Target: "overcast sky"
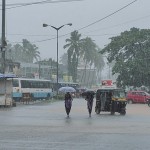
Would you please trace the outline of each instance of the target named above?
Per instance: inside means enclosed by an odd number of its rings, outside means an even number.
[[[59,30],[59,36],[82,28],[101,19],[118,10],[128,4],[135,0],[89,0],[75,1],[69,0],[73,2],[62,2],[52,3],[33,5],[15,8],[6,10],[6,37],[13,45],[17,43],[22,41],[22,39],[26,39],[32,42],[38,46],[41,54],[41,59],[48,58],[52,58],[56,60],[56,39],[44,41],[42,40],[50,39],[56,36],[56,30],[50,27],[44,28],[42,26],[43,22],[57,27],[67,23],[72,23],[72,26],[66,26]],[[148,29],[150,26],[150,0],[138,0],[131,5],[115,14],[86,28],[78,31],[82,34],[83,38],[90,36],[100,48],[109,43],[109,38],[113,36],[119,35],[120,33],[133,27],[144,29]],[[68,33],[68,35],[64,37],[59,39],[59,58],[66,50],[63,49],[63,45],[65,45],[65,39],[70,37]],[[6,4],[26,3],[42,1],[43,0],[6,0]],[[0,22],[2,21],[1,16],[2,16],[0,11]],[[44,42],[37,42],[42,41]],[[1,22],[0,25],[1,28]],[[58,1],[62,0],[57,0]]]

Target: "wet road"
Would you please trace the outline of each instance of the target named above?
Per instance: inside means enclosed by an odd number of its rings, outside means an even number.
[[[66,116],[64,108],[64,103],[63,101],[48,103],[29,105],[22,105],[9,109],[0,109],[0,150],[71,150],[136,150],[148,150],[150,147],[150,108],[145,104],[133,104],[127,105],[127,113],[124,117],[116,113],[116,115],[112,116],[108,113],[103,113],[99,115],[95,114],[94,109],[91,118],[88,117],[88,112],[86,106],[86,101],[82,99],[74,99],[72,109],[69,120]]]

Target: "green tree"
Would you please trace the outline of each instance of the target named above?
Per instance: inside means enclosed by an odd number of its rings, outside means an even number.
[[[104,65],[104,62],[101,54],[97,53],[99,52],[99,48],[95,43],[90,37],[85,37],[87,38],[83,39],[83,41],[81,55],[85,63],[85,67],[84,71],[85,69],[83,76],[84,74],[84,79],[86,79],[86,69],[87,65],[89,65],[91,70],[92,66],[93,66],[94,69],[97,69],[97,72],[101,71]],[[90,81],[89,79],[90,75],[90,71],[89,70],[88,81]],[[91,83],[86,83],[89,84],[91,85]]]
[[[24,39],[22,41],[22,45],[18,44],[13,45],[13,47],[10,43],[9,45],[10,45],[9,51],[10,49],[11,54],[7,52],[7,55],[12,55],[11,56],[11,58],[14,62],[15,61],[24,62],[33,63],[34,60],[38,61],[40,58],[40,52],[38,51],[38,47],[34,44],[30,43],[28,40]],[[10,56],[8,56],[9,58]]]
[[[23,55],[23,47],[19,44],[15,44],[12,49],[13,62],[14,61],[24,62],[26,60],[22,59],[24,58]]]
[[[40,53],[37,49],[39,48],[34,44],[30,43],[28,40],[24,39],[22,40],[23,48],[23,55],[25,60],[30,63],[33,63],[34,59],[37,61],[40,57]]]
[[[86,73],[87,69],[86,69],[88,64],[89,66],[90,64],[90,69],[94,61],[94,56],[96,49],[96,45],[90,37],[86,37],[85,39],[82,39],[82,48],[80,52],[80,54],[81,60],[82,58],[85,64],[85,66],[84,71],[81,79],[81,83],[84,78],[84,84],[86,81],[87,75]]]
[[[108,55],[108,60],[110,63],[115,62],[112,70],[112,74],[119,74],[117,80],[118,86],[127,86],[125,85],[139,87],[143,85],[145,86],[149,86],[150,84],[150,57],[150,30],[148,29],[143,29],[131,28],[130,31],[126,31],[121,33],[119,36],[113,37],[111,38],[111,42],[100,52],[103,53],[107,53]]]
[[[68,39],[66,39],[67,44],[63,47],[66,48],[68,48],[67,52],[68,56],[68,69],[69,75],[72,75],[73,77],[73,81],[76,82],[77,76],[77,69],[79,62],[79,60],[83,60],[85,64],[85,70],[83,75],[82,78],[86,79],[86,69],[87,65],[90,66],[91,69],[93,64],[94,66],[94,68],[98,69],[99,72],[103,67],[102,67],[104,64],[103,58],[98,54],[99,48],[95,43],[90,37],[87,37],[83,39],[81,39],[81,34],[78,33],[78,31],[75,31],[71,33],[71,37]],[[84,79],[81,79],[81,83],[82,81]]]
[[[97,70],[97,76],[99,77],[98,81],[100,81],[101,75],[101,73],[105,65],[105,64],[102,54],[99,53],[100,49],[100,48],[97,47],[97,49],[94,55],[94,66]]]
[[[68,55],[69,54],[65,53],[61,56],[60,61],[63,65],[68,66]]]
[[[75,31],[71,33],[71,37],[68,39],[66,39],[67,44],[64,47],[64,49],[68,48],[67,52],[68,54],[68,71],[70,77],[70,74],[73,78],[73,81],[76,82],[77,78],[77,69],[79,61],[79,56],[81,48],[82,42],[81,38],[81,34],[78,33],[78,31]]]

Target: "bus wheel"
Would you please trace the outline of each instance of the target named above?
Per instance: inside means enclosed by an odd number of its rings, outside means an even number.
[[[48,94],[46,98],[46,100],[49,100],[50,98],[50,94]]]

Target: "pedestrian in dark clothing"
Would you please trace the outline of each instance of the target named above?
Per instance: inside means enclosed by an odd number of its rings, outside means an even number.
[[[68,118],[69,116],[69,114],[71,110],[72,104],[73,99],[70,93],[68,91],[65,95],[65,108],[67,115]]]
[[[89,92],[87,92],[86,95],[85,99],[87,102],[87,108],[89,113],[89,117],[91,117],[91,115],[93,104],[94,94]]]

